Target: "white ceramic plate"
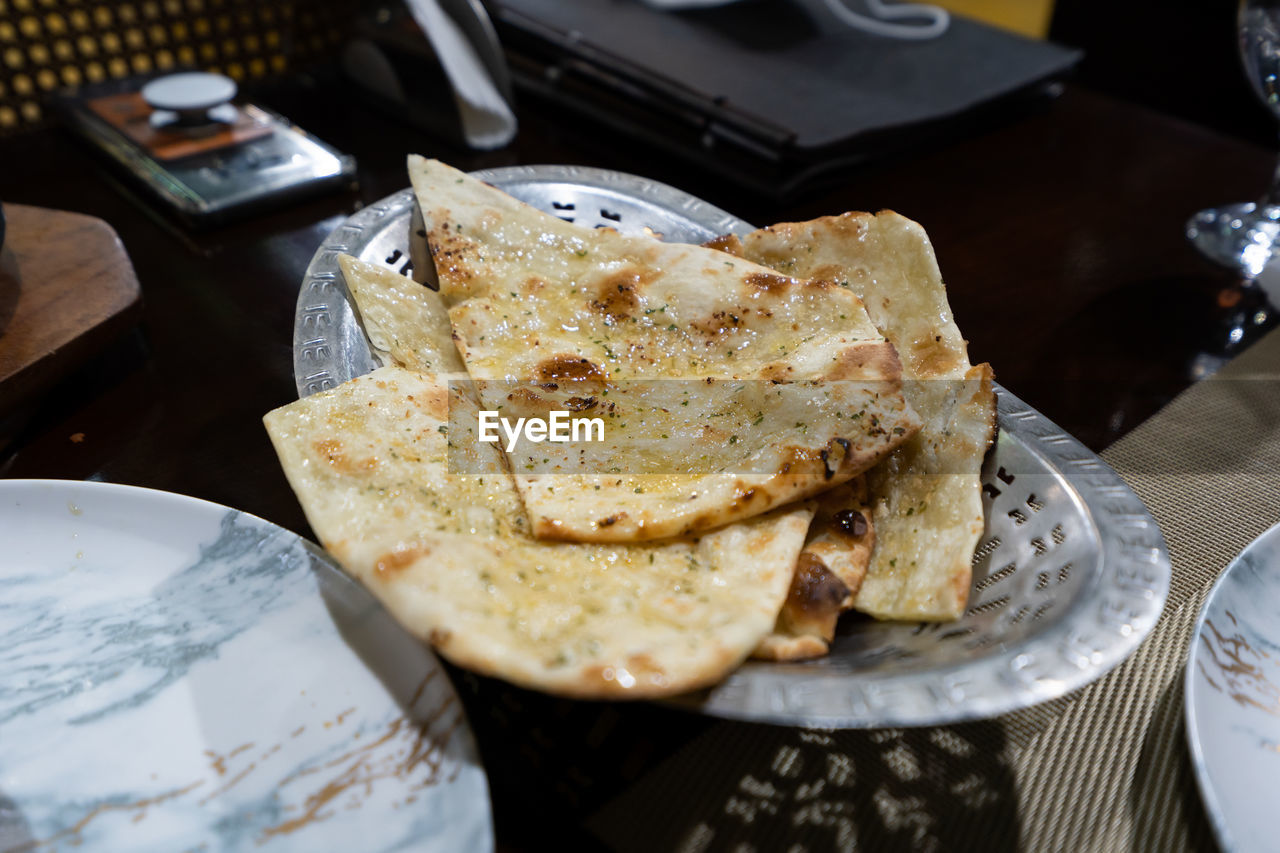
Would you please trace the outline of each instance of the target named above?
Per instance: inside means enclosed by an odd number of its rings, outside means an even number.
[[[466,851],[493,848],[487,785],[460,704],[437,660],[393,622],[376,602],[329,563],[318,549],[286,530],[231,509],[168,493],[100,483],[0,480],[0,850],[253,850]]]
[[[1225,852],[1277,850],[1276,792],[1280,785],[1280,528],[1278,524],[1250,544],[1227,568],[1209,593],[1192,636],[1185,678],[1185,707],[1187,735],[1197,781],[1219,844]]]

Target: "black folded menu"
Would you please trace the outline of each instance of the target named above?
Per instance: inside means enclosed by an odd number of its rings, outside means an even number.
[[[830,168],[896,148],[971,116],[981,108],[1034,90],[1065,73],[1081,56],[1078,51],[1008,33],[955,15],[945,35],[929,41],[906,41],[870,35],[842,24],[819,0],[750,0],[697,11],[661,12],[634,0],[495,0],[489,5],[520,85],[595,115],[620,129],[686,155],[760,188],[783,192]]]

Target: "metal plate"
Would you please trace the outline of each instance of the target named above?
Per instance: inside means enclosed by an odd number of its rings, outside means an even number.
[[[748,662],[721,685],[678,702],[716,716],[777,723],[837,727],[931,725],[990,716],[1061,696],[1101,676],[1123,660],[1155,625],[1167,595],[1171,568],[1163,536],[1143,504],[1104,461],[998,384],[1000,434],[983,470],[986,529],[975,554],[970,608],[960,620],[943,624],[878,622],[847,615],[827,658],[784,664]],[[377,366],[352,310],[335,258],[341,251],[407,273],[412,193],[407,189],[366,208],[335,229],[313,257],[301,289],[295,322],[295,376],[300,397],[329,388]],[[536,166],[481,171],[474,175],[535,206],[589,227],[606,225],[627,233],[654,232],[671,241],[700,242],[725,233],[748,233],[754,227],[677,189],[630,175],[576,167]]]

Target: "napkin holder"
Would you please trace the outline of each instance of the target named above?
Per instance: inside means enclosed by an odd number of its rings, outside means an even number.
[[[451,91],[452,85],[433,46],[416,23],[405,4],[396,0],[385,0],[364,10],[355,23],[353,36],[342,49],[341,66],[344,74],[374,106],[462,149],[472,147],[464,134],[459,109]],[[514,101],[511,75],[489,18],[477,0],[439,0],[439,7],[459,28],[474,48],[495,86],[509,105]]]

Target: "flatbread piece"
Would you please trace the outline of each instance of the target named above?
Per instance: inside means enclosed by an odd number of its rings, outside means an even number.
[[[680,535],[747,518],[845,482],[884,458],[918,429],[918,421],[901,394],[899,361],[854,293],[827,280],[796,278],[708,249],[573,225],[521,202],[442,163],[411,156],[409,165],[443,298],[464,363],[488,409],[518,403],[508,381],[529,383],[527,406],[550,408],[556,394],[599,401],[605,384],[617,416],[607,425],[607,444],[586,458],[548,445],[512,455],[511,466],[537,536],[578,541],[630,541]],[[680,382],[659,391],[653,380],[710,380],[700,399],[685,407]],[[794,394],[781,403],[763,400],[769,393]],[[669,393],[667,404],[654,405],[654,393]],[[542,477],[549,472],[557,477],[552,489]],[[743,380],[742,392],[727,380]],[[734,393],[751,399],[738,405]]]
[[[353,298],[357,314],[375,354],[384,366],[393,364],[431,374],[465,377],[465,368],[452,340],[448,314],[437,292],[389,269],[356,258],[347,254],[340,254],[337,259],[347,287]]]
[[[905,395],[924,421],[922,430],[867,476],[872,495],[876,545],[869,570],[854,599],[854,608],[883,619],[951,620],[963,614],[969,594],[973,552],[984,527],[980,475],[984,455],[994,438],[996,410],[991,366],[969,364],[967,345],[955,323],[933,249],[922,226],[888,210],[879,214],[851,213],[804,222],[780,224],[719,243],[720,248],[791,275],[825,278],[859,294],[874,324],[895,347],[902,362]]]
[[[789,507],[700,536],[650,543],[604,545],[539,541],[531,536],[521,502],[497,448],[468,440],[476,474],[453,474],[446,462],[449,407],[476,408],[459,384],[396,367],[384,367],[330,390],[302,399],[269,413],[264,420],[288,478],[324,548],[380,599],[403,625],[461,666],[531,688],[585,698],[643,698],[675,694],[716,683],[742,662],[774,625],[813,513],[807,506]]]
[[[813,499],[816,510],[785,601],[774,629],[751,654],[754,658],[781,661],[806,659],[826,655],[833,640],[840,615],[850,608],[865,576],[875,543],[865,476],[860,476]]]

